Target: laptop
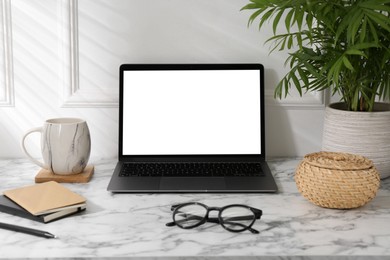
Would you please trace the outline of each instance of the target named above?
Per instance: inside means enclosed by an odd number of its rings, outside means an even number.
[[[265,160],[264,105],[264,67],[260,64],[122,64],[120,68],[119,131],[119,159],[108,186],[108,191],[115,192],[138,193],[240,193],[277,192],[277,186]]]

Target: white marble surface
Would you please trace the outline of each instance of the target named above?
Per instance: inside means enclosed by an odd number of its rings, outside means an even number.
[[[197,259],[215,257],[234,259],[258,259],[301,259],[314,257],[320,259],[339,258],[350,259],[366,259],[368,255],[375,259],[390,259],[390,179],[383,180],[376,198],[364,207],[352,210],[339,210],[323,209],[312,204],[300,195],[293,180],[294,172],[299,160],[291,159],[270,161],[270,165],[280,190],[278,194],[112,194],[106,190],[112,172],[116,163],[115,159],[89,161],[95,165],[95,175],[88,184],[65,184],[72,190],[88,198],[87,210],[82,214],[47,224],[39,223],[0,212],[0,221],[45,230],[57,235],[59,239],[46,239],[5,230],[0,230],[0,258],[43,258],[66,257],[104,258],[111,257],[182,258]],[[234,203],[246,204],[263,210],[263,218],[253,226],[261,232],[257,236],[249,232],[239,233],[231,233],[214,224],[206,224],[193,230],[185,230],[175,227],[166,227],[164,223],[171,222],[170,206],[175,203],[197,201],[213,206],[221,206]],[[32,184],[39,168],[27,160],[0,160],[0,191]]]

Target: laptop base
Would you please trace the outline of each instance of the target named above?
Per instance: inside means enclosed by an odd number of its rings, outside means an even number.
[[[263,165],[264,176],[256,177],[212,177],[214,176],[206,177],[120,177],[119,173],[123,163],[118,163],[107,189],[109,191],[119,193],[273,193],[277,192],[277,186],[273,178],[266,177],[271,174],[268,167]]]

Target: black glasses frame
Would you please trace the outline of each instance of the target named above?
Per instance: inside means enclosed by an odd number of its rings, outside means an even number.
[[[191,229],[199,226],[207,222],[216,223],[221,225],[225,229],[231,232],[240,232],[248,230],[256,235],[260,232],[252,228],[253,224],[255,223],[256,219],[260,219],[262,215],[262,210],[251,207],[246,205],[238,204],[233,204],[222,207],[210,207],[204,204],[197,202],[189,202],[187,203],[179,204],[171,206],[171,211],[173,211],[173,222],[166,223],[166,226],[177,226],[183,229]],[[185,226],[181,225],[180,221],[176,220],[175,216],[180,213],[180,209],[191,205],[198,205],[206,209],[206,215],[200,219],[198,223],[190,226]],[[253,214],[253,216],[237,216],[235,220],[248,220],[253,219],[249,225],[243,225],[239,223],[232,223],[238,225],[242,225],[242,229],[232,229],[224,224],[233,224],[225,222],[222,217],[222,212],[227,209],[231,208],[233,207],[239,207],[249,209]],[[209,212],[218,210],[218,218],[209,218]],[[199,218],[199,216],[189,216],[192,217]],[[250,219],[247,218],[250,217]]]

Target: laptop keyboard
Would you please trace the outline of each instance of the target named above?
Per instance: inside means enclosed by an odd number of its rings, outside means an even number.
[[[167,176],[172,177],[181,177],[186,176],[190,177],[201,176],[220,176],[224,177],[253,176],[264,176],[260,163],[208,163],[169,163],[163,162],[165,163],[124,163],[119,176],[124,177],[146,176],[157,177]]]

